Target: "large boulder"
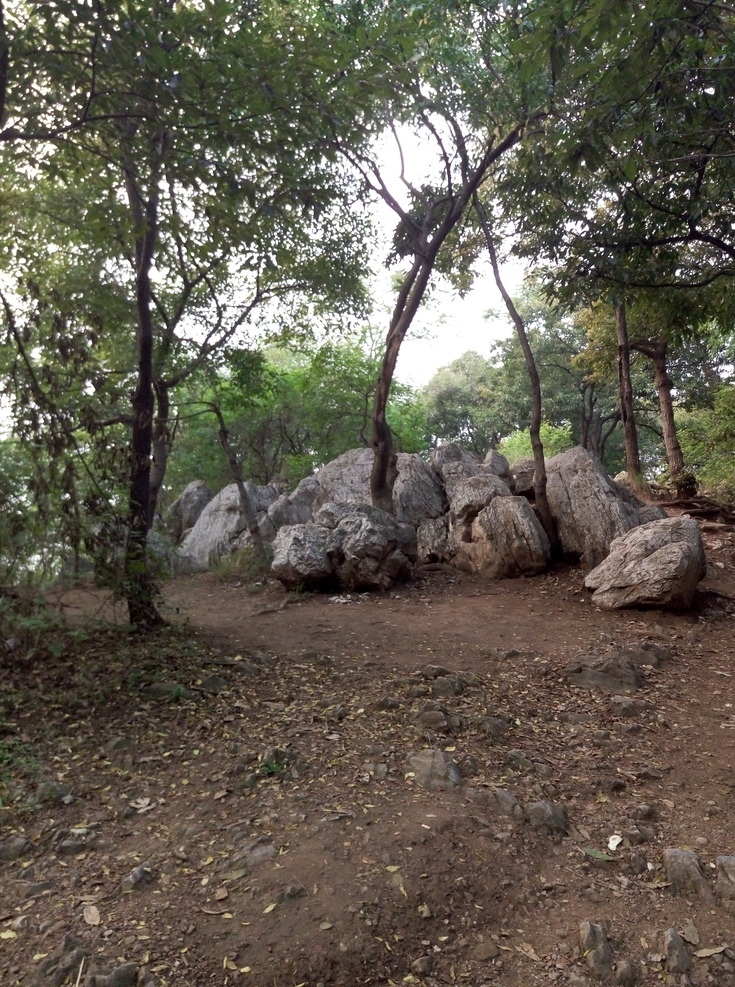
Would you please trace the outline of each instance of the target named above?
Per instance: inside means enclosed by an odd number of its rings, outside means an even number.
[[[461,480],[455,487],[451,498],[449,515],[451,536],[455,543],[468,542],[472,540],[472,524],[481,511],[490,505],[496,497],[511,497],[511,491],[501,479],[494,474],[488,473]]]
[[[395,516],[400,521],[416,525],[424,518],[440,516],[446,509],[446,502],[441,482],[433,470],[416,454],[398,453],[397,458],[397,476],[394,487],[393,500]],[[347,451],[320,469],[315,476],[318,488],[314,501],[314,511],[328,503],[369,503],[371,498],[370,483],[374,454],[370,448]]]
[[[596,456],[580,447],[574,447],[555,456],[547,463],[547,495],[551,511],[556,521],[562,548],[566,556],[577,559],[590,568],[597,566],[608,554],[612,540],[644,522],[666,516],[661,508],[644,504],[609,478],[601,462]]]
[[[471,541],[458,544],[453,562],[457,567],[491,579],[506,578],[537,574],[546,570],[551,556],[549,540],[529,503],[525,498],[512,496],[497,496],[476,516],[471,529]]]
[[[214,495],[206,483],[200,480],[190,482],[168,509],[164,517],[164,529],[173,542],[178,542],[187,531],[194,526],[208,503],[213,499]]]
[[[309,476],[302,480],[291,494],[283,494],[272,503],[268,510],[268,518],[273,528],[273,535],[267,540],[271,540],[282,526],[306,523],[313,515],[314,505],[319,489],[319,482],[316,476]]]
[[[239,495],[237,485],[233,484],[226,487],[209,502],[200,515],[196,523],[181,543],[179,554],[190,571],[203,571],[215,564],[223,557],[247,546],[251,542],[250,534],[241,512]],[[267,524],[267,510],[279,495],[276,486],[258,486],[246,482],[246,488],[259,525]]]
[[[615,609],[629,607],[658,607],[677,610],[688,609],[691,605],[698,582],[706,575],[706,561],[699,526],[695,520],[685,516],[654,521],[635,528],[612,542],[609,556],[585,577],[585,587],[594,591],[592,601],[602,609]]]
[[[516,495],[532,496],[534,491],[535,462],[533,458],[523,458],[510,465],[509,470],[511,480],[509,485]]]
[[[420,522],[417,529],[417,547],[418,561],[422,563],[431,563],[447,561],[453,555],[449,541],[449,515],[445,514],[438,518],[427,518]]]
[[[512,489],[513,482],[508,461],[501,453],[496,450],[490,449],[486,455],[481,467],[481,472],[490,473],[496,475]]]
[[[340,590],[353,591],[389,589],[396,580],[408,578],[417,555],[416,532],[412,525],[400,522],[384,512],[365,504],[331,503],[323,506],[309,523],[282,527],[275,538],[272,573],[288,589],[300,588],[328,591]]]
[[[446,443],[437,447],[431,454],[431,465],[441,479],[447,497],[451,500],[457,485],[463,480],[479,475],[481,471],[481,465],[478,458],[473,454],[454,443]]]

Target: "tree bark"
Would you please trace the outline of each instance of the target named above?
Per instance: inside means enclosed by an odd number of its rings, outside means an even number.
[[[550,508],[546,491],[547,479],[543,444],[540,435],[540,429],[542,421],[542,394],[539,374],[524,322],[502,280],[497,255],[485,211],[477,195],[473,198],[475,210],[483,231],[495,281],[515,328],[523,354],[531,388],[531,411],[529,429],[534,459],[534,500],[543,526],[549,539],[552,551],[557,551],[559,544],[557,526]]]
[[[630,363],[630,345],[628,335],[625,301],[621,301],[616,307],[615,314],[617,341],[617,353],[621,419],[623,424],[626,461],[626,470],[632,486],[641,486],[641,472],[640,457],[633,403],[633,393]]]
[[[136,386],[132,398],[132,419],[130,463],[129,512],[129,529],[124,561],[123,591],[128,604],[129,619],[132,626],[140,631],[150,630],[165,623],[155,606],[155,586],[150,572],[147,547],[151,501],[151,461],[154,407],[153,372],[153,349],[154,329],[151,311],[151,287],[150,276],[156,244],[158,195],[154,181],[149,197],[144,199],[137,184],[133,170],[125,169],[125,183],[129,206],[136,231],[135,248],[135,284],[137,327],[137,351],[138,365]]]
[[[152,459],[148,519],[149,529],[153,526],[161,489],[165,478],[169,453],[171,446],[171,432],[169,427],[170,409],[170,397],[168,387],[160,381],[156,381],[154,385],[155,401],[155,414],[152,433]]]
[[[654,371],[654,379],[658,397],[663,439],[668,464],[670,481],[679,496],[693,496],[697,491],[692,476],[687,474],[682,450],[678,439],[672,397],[673,382],[668,375],[668,348],[666,339],[659,339],[655,345],[632,343],[632,347],[651,359]]]

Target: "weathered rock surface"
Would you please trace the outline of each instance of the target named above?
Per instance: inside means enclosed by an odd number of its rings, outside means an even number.
[[[667,877],[675,891],[684,893],[693,891],[702,897],[710,899],[712,894],[697,856],[693,851],[675,848],[668,848],[663,851],[663,862]]]
[[[188,484],[188,485],[166,512],[164,519],[164,526],[171,539],[176,543],[181,539],[182,535],[195,525],[207,505],[214,497],[213,493],[204,481],[196,480]]]
[[[500,452],[490,449],[486,455],[481,467],[482,472],[493,474],[499,477],[512,490],[512,479],[508,460]]]
[[[511,478],[510,487],[516,495],[532,495],[534,490],[534,483],[535,463],[533,458],[524,458],[513,463],[509,468],[509,473]]]
[[[579,446],[554,456],[547,464],[547,494],[551,511],[556,521],[563,551],[567,556],[580,559],[585,566],[592,567],[599,565],[608,554],[611,543],[614,539],[645,521],[650,521],[652,512],[665,517],[663,509],[646,507],[627,492],[623,500],[622,489],[608,477],[599,459]]]
[[[280,529],[274,543],[273,575],[289,589],[300,587],[321,590],[353,590],[387,589],[397,580],[407,578],[416,559],[416,533],[411,525],[398,523],[393,517],[371,506],[341,503],[324,505],[310,522],[300,525],[292,525]]]
[[[223,557],[247,546],[250,541],[250,535],[240,509],[240,501],[237,486],[231,483],[206,505],[194,526],[185,537],[180,548],[180,555],[187,560],[193,571],[204,571]],[[268,509],[278,496],[278,489],[273,486],[262,487],[247,483],[246,487],[259,524],[265,523]]]
[[[691,967],[691,960],[685,942],[675,928],[669,928],[664,935],[664,950],[666,958],[666,967],[669,973],[676,974],[685,974]]]
[[[593,591],[592,602],[604,609],[644,606],[653,606],[679,610],[691,607],[698,582],[706,575],[706,561],[699,526],[695,520],[687,517],[677,517],[649,522],[613,540],[609,556],[585,577],[585,587]]]
[[[612,972],[612,952],[606,935],[600,924],[584,921],[580,924],[579,939],[580,948],[585,957],[586,964],[595,975],[602,979],[609,977]]]
[[[415,776],[415,782],[422,787],[433,791],[455,789],[461,782],[461,775],[456,764],[449,754],[435,749],[427,749],[408,756],[408,763]]]
[[[538,574],[548,567],[551,553],[548,538],[528,501],[521,497],[501,495],[495,497],[487,507],[480,511],[471,526],[471,542],[462,541],[457,544],[454,564],[459,568],[492,579]]]
[[[431,455],[431,465],[441,479],[447,496],[451,500],[458,483],[466,479],[479,475],[482,471],[480,461],[475,455],[453,443],[445,443],[434,450]]]
[[[625,695],[635,691],[644,685],[645,681],[636,664],[623,650],[612,653],[599,659],[590,660],[578,659],[571,663],[564,673],[571,684],[580,688],[599,688],[608,693],[615,695]]]
[[[417,547],[418,561],[424,563],[447,561],[453,553],[449,541],[449,515],[445,514],[437,518],[428,518],[421,521],[417,529]]]
[[[504,482],[492,474],[485,474],[462,480],[455,486],[450,503],[449,519],[451,536],[455,543],[468,542],[472,540],[472,526],[479,513],[491,504],[496,497],[511,497],[511,491]]]

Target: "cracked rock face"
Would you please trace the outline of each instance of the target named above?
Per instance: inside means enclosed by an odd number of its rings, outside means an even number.
[[[691,518],[683,517],[653,521],[636,528],[612,542],[609,556],[585,578],[585,588],[593,590],[592,602],[605,610],[641,606],[663,607],[676,610],[685,610],[691,606],[697,585],[706,573],[705,554],[698,523]]]

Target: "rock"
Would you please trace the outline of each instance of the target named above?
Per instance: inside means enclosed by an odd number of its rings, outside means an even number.
[[[611,544],[609,556],[585,577],[584,587],[593,590],[592,602],[604,610],[640,606],[652,606],[684,611],[691,606],[698,582],[706,575],[706,563],[699,525],[695,520],[687,517],[674,517],[647,523],[614,540]]]
[[[282,527],[295,524],[304,524],[311,520],[314,510],[314,503],[319,490],[319,483],[315,475],[303,479],[292,493],[279,496],[268,509],[267,516],[274,530],[274,535]]]
[[[610,701],[610,707],[613,715],[623,718],[630,718],[635,717],[638,709],[636,702],[624,695],[613,695]]]
[[[481,471],[493,474],[497,476],[512,490],[512,479],[508,460],[500,452],[490,449],[486,455],[481,467]]]
[[[125,894],[141,888],[152,881],[154,877],[152,865],[149,861],[144,861],[130,872],[120,883],[117,889],[117,894]]]
[[[481,940],[472,948],[472,957],[480,962],[487,962],[498,957],[501,952],[497,944],[491,940]]]
[[[513,794],[503,789],[481,789],[477,792],[477,796],[488,811],[514,819],[518,822],[523,822],[526,818],[526,814],[521,804]]]
[[[30,848],[31,844],[27,838],[19,834],[8,837],[0,843],[0,862],[12,862],[18,860]]]
[[[434,962],[432,955],[425,955],[414,960],[411,964],[411,970],[415,975],[420,976],[430,974],[433,968]]]
[[[711,893],[697,856],[693,851],[674,848],[668,848],[663,851],[663,862],[667,878],[676,892],[694,892],[706,899],[711,899]]]
[[[273,574],[288,589],[299,588],[334,591],[386,590],[397,580],[408,578],[416,555],[416,533],[410,525],[398,523],[392,516],[367,505],[345,504],[326,504],[318,511],[313,520],[304,525],[287,526],[279,531],[274,544]]]
[[[643,519],[650,520],[649,512],[644,515],[645,506],[608,477],[599,459],[579,446],[556,455],[547,464],[547,495],[552,513],[556,521],[563,552],[569,557],[581,560],[584,565],[591,568],[600,564],[607,557],[612,540],[641,523]],[[654,508],[659,517],[666,517],[661,508]]]
[[[422,787],[432,791],[441,790],[451,790],[457,787],[461,782],[461,775],[455,762],[449,755],[442,751],[434,749],[427,749],[408,756],[408,763],[415,776],[416,783]]]
[[[735,912],[735,856],[718,856],[715,861],[717,878],[715,891],[722,905],[730,912]]]
[[[427,563],[449,561],[453,553],[449,540],[449,516],[446,514],[436,518],[423,519],[419,524],[417,530],[417,556],[419,563]]]
[[[585,957],[586,964],[595,975],[602,979],[609,977],[612,972],[612,954],[608,940],[602,928],[599,924],[584,921],[580,924],[579,941],[581,950]]]
[[[179,552],[181,556],[186,558],[195,571],[205,571],[224,557],[248,546],[251,538],[241,511],[238,487],[231,483],[221,491],[206,505],[195,524],[182,541]],[[257,486],[247,482],[245,486],[250,498],[251,506],[259,523],[265,520],[268,509],[279,495],[276,486]]]
[[[622,987],[633,987],[637,981],[636,971],[632,963],[628,960],[621,960],[616,965],[614,973],[614,982]]]
[[[449,514],[450,524],[450,535],[454,544],[472,541],[472,525],[475,519],[484,508],[488,507],[495,497],[511,497],[511,491],[502,480],[491,474],[473,476],[458,482],[451,497]]]
[[[544,799],[525,806],[525,813],[531,828],[550,834],[564,834],[568,832],[568,821],[564,807],[557,803],[548,799]]]
[[[214,673],[208,676],[202,681],[201,686],[205,691],[213,693],[218,693],[229,686],[228,680]]]
[[[670,928],[665,932],[664,939],[664,950],[666,958],[666,967],[669,973],[676,974],[686,974],[691,967],[691,960],[685,943],[675,928]]]
[[[551,554],[548,538],[526,498],[508,496],[498,496],[478,514],[471,527],[471,543],[461,542],[457,545],[453,564],[457,567],[490,579],[511,578],[523,575],[534,575],[547,570]]]
[[[436,472],[416,454],[399,453],[396,460],[397,474],[393,494],[393,503],[396,520],[409,523],[415,527],[425,518],[440,517],[446,510],[446,500],[441,482]],[[314,511],[329,503],[346,503],[369,504],[371,500],[370,489],[370,477],[374,455],[372,449],[364,448],[349,451],[322,467],[315,476],[318,488],[314,501]]]
[[[153,682],[143,690],[144,695],[151,698],[158,699],[179,699],[190,700],[196,698],[196,694],[179,683],[175,682]]]
[[[509,470],[511,478],[510,486],[516,495],[533,496],[534,486],[535,460],[531,457],[526,457],[510,465]]]
[[[446,443],[437,447],[431,454],[431,465],[441,478],[446,495],[451,500],[454,495],[457,485],[463,480],[479,475],[481,471],[479,459],[472,453],[453,443]]]
[[[186,531],[194,527],[204,509],[212,499],[214,495],[205,482],[200,480],[196,480],[191,482],[171,505],[164,516],[164,528],[174,543],[178,542]]]
[[[117,967],[108,975],[98,975],[90,977],[87,983],[87,987],[134,987],[138,982],[138,965],[133,962],[129,962]]]
[[[606,692],[618,695],[634,692],[645,684],[645,680],[636,666],[629,661],[622,652],[612,652],[609,656],[593,661],[578,660],[570,664],[565,671],[565,675],[571,684],[581,688],[599,688]]]

